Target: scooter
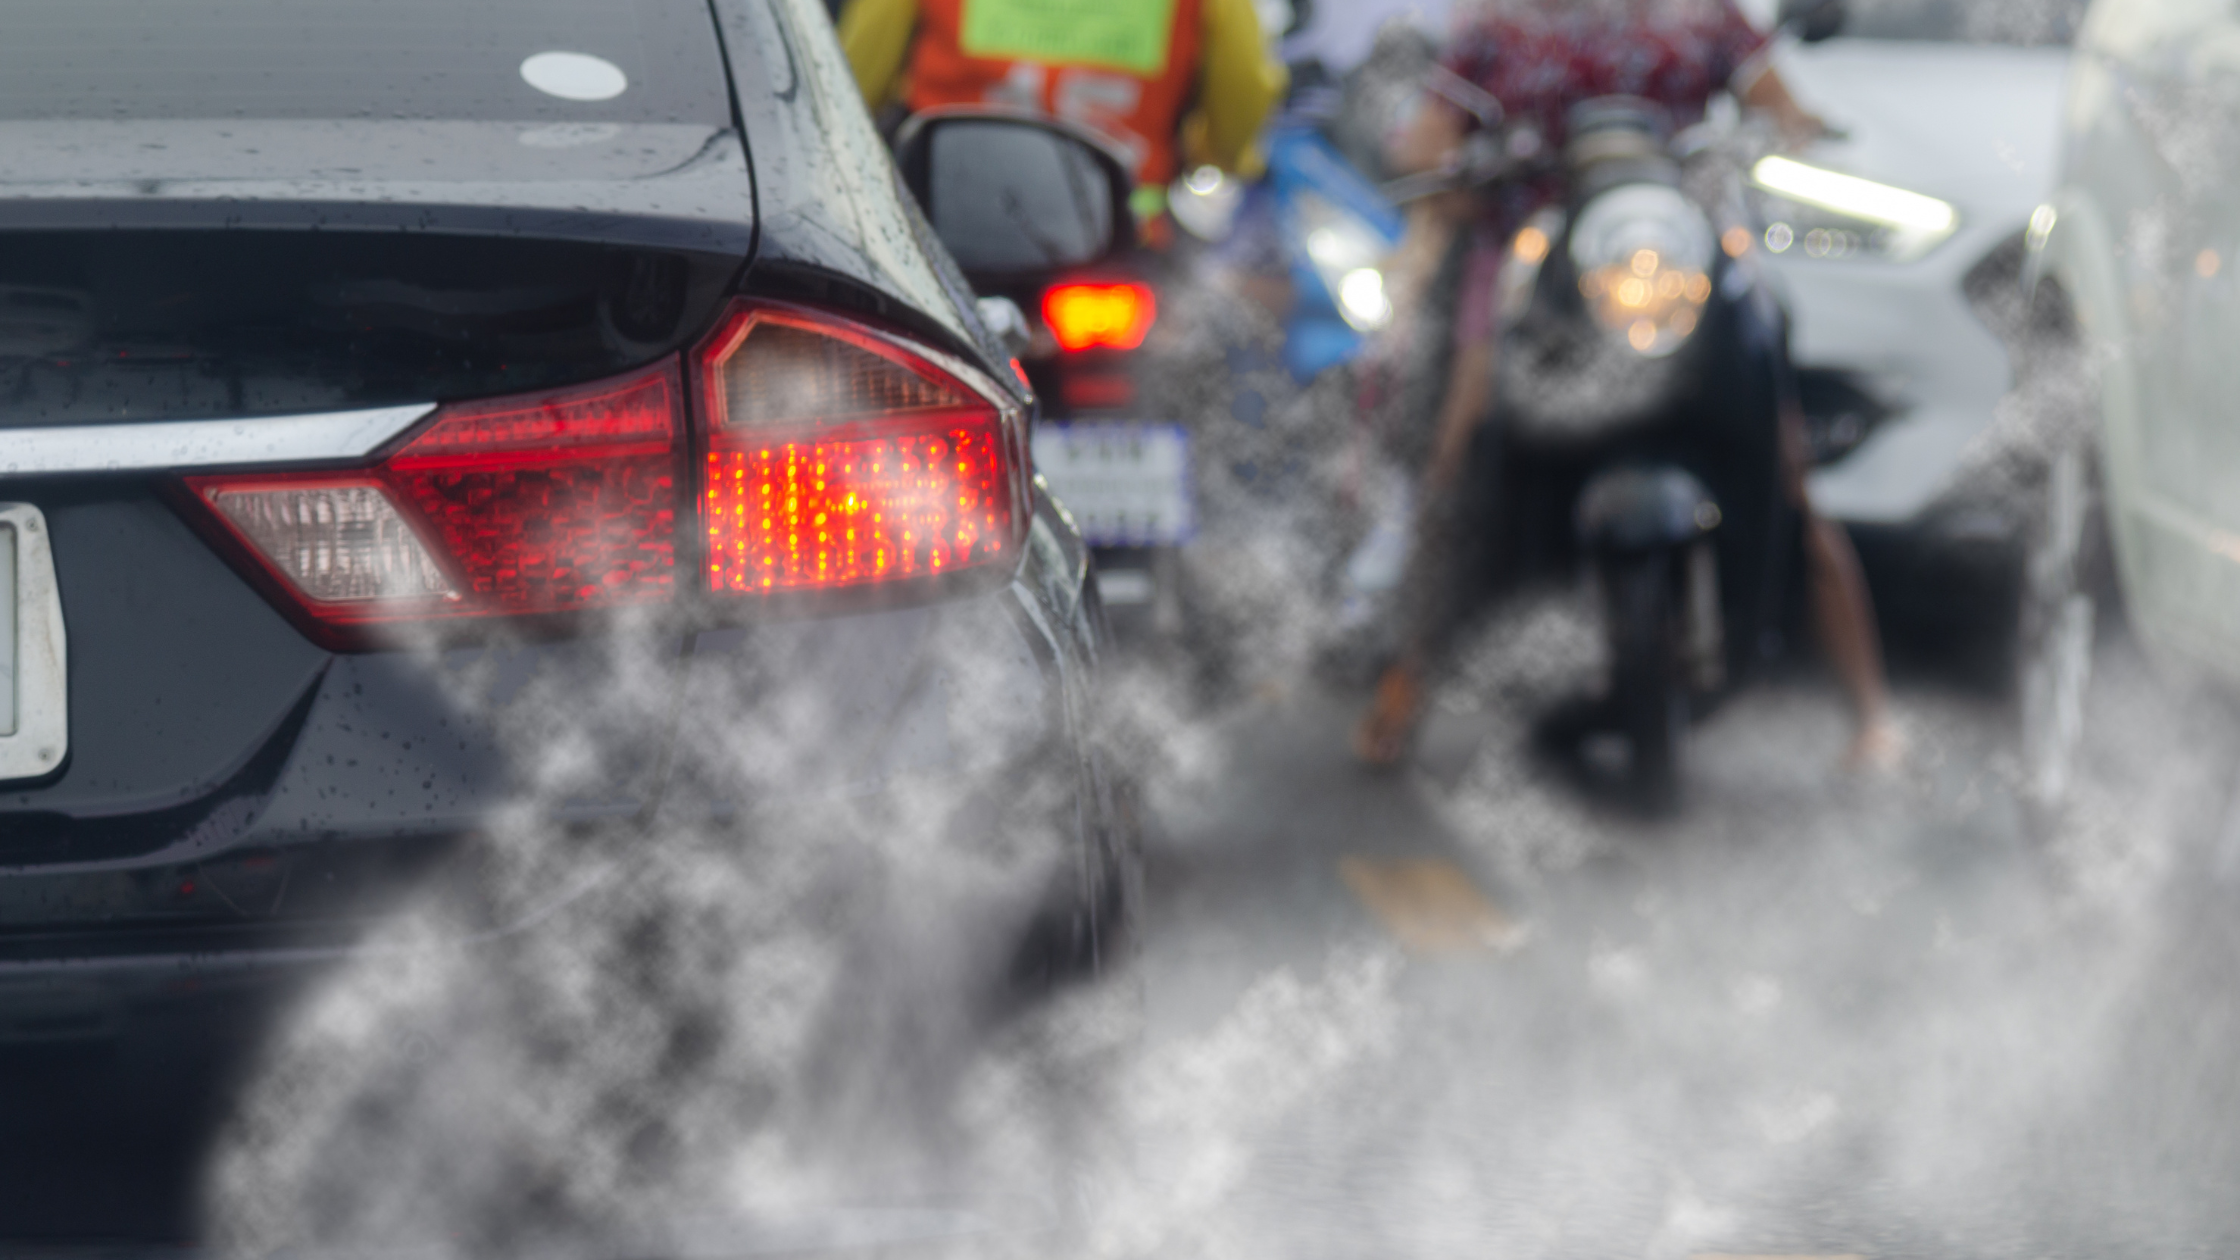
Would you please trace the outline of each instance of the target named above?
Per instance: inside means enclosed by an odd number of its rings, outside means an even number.
[[[1269,133],[1266,188],[1285,248],[1294,299],[1285,329],[1284,363],[1301,383],[1355,357],[1365,336],[1385,327],[1393,312],[1383,284],[1382,263],[1399,244],[1404,224],[1399,213],[1349,161],[1313,119],[1288,117]]]
[[[1385,327],[1393,313],[1383,285],[1382,265],[1400,242],[1404,225],[1399,211],[1347,147],[1346,125],[1361,129],[1359,114],[1375,112],[1383,81],[1415,75],[1432,60],[1429,48],[1401,48],[1405,36],[1357,68],[1342,81],[1332,81],[1317,61],[1292,66],[1294,93],[1264,133],[1265,172],[1249,185],[1208,168],[1186,174],[1169,192],[1169,208],[1186,232],[1216,246],[1238,235],[1263,235],[1258,263],[1289,282],[1282,359],[1295,381],[1302,384],[1355,357],[1367,336]]]

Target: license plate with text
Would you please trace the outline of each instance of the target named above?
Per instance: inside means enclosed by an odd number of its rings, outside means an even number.
[[[1037,469],[1090,544],[1105,546],[1173,545],[1187,541],[1195,529],[1188,434],[1180,425],[1125,422],[1043,424],[1034,433],[1033,452]]]

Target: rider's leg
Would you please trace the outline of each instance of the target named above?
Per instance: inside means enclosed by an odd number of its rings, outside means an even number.
[[[1818,638],[1854,710],[1855,735],[1844,759],[1848,767],[1867,769],[1892,767],[1903,757],[1906,742],[1889,715],[1883,658],[1871,599],[1855,549],[1841,525],[1819,516],[1812,508],[1804,484],[1802,417],[1792,413],[1783,417],[1781,441],[1784,478],[1790,499],[1801,516],[1809,592]]]
[[[1855,551],[1841,526],[1808,513],[1805,522],[1805,546],[1815,618],[1820,641],[1854,709],[1856,734],[1844,760],[1858,769],[1889,766],[1903,754],[1903,740],[1889,716],[1882,658],[1871,603]]]
[[[1353,736],[1355,754],[1369,765],[1390,766],[1405,757],[1421,720],[1428,675],[1469,606],[1469,575],[1462,573],[1469,488],[1463,476],[1472,438],[1491,406],[1496,339],[1482,336],[1455,347],[1432,448],[1423,476],[1421,502],[1412,528],[1413,540],[1401,586],[1402,643],[1399,658],[1386,670]]]

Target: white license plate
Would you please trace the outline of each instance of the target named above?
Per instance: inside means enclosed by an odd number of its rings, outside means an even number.
[[[1187,541],[1195,529],[1188,435],[1179,425],[1126,422],[1096,422],[1038,426],[1032,442],[1036,467],[1090,544],[1112,546],[1172,545]]]
[[[0,781],[41,777],[60,767],[67,751],[67,677],[62,612],[45,520],[37,507],[0,503]]]

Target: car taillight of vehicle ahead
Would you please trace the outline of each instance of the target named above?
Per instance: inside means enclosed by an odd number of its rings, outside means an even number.
[[[1141,346],[1157,319],[1156,299],[1150,286],[1135,282],[1097,283],[1076,282],[1056,285],[1044,292],[1042,304],[1044,320],[1061,349],[1072,353],[1099,348],[1133,350]]]
[[[620,378],[558,391],[443,406],[394,450],[369,466],[186,476],[185,486],[264,587],[329,646],[354,646],[367,629],[417,622],[554,616],[676,601],[691,584],[678,578],[698,560],[707,595],[741,599],[920,581],[1013,561],[1024,536],[1027,491],[1024,426],[1018,409],[972,369],[884,331],[807,308],[741,301],[688,361],[698,393],[698,424],[691,424],[676,359]]]

